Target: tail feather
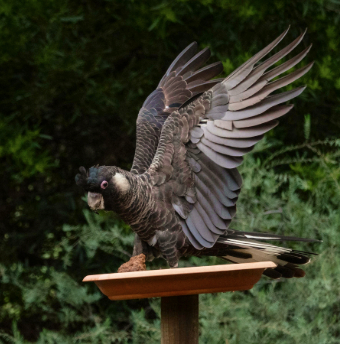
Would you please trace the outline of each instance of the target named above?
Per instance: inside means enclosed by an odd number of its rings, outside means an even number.
[[[315,254],[311,252],[299,251],[288,248],[273,245],[254,240],[254,239],[263,240],[301,241],[308,242],[320,242],[317,240],[291,237],[287,236],[274,235],[265,233],[247,232],[235,232],[232,234],[222,236],[218,239],[218,243],[227,245],[228,248],[223,255],[222,258],[235,263],[243,263],[265,261],[271,261],[277,264],[277,268],[265,270],[264,275],[274,279],[283,277],[286,278],[291,278],[295,277],[299,278],[305,276],[305,272],[297,266],[308,264],[310,261],[310,256]]]
[[[251,239],[262,240],[272,240],[287,241],[291,241],[312,242],[320,242],[320,240],[304,238],[289,236],[276,235],[271,233],[250,232],[241,231],[243,232],[237,232],[235,231],[234,235],[237,237],[242,237]]]

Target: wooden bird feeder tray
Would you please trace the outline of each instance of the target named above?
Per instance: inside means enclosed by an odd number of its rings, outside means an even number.
[[[231,264],[158,270],[151,270],[132,272],[91,275],[85,277],[82,282],[95,282],[99,289],[111,300],[122,300],[161,297],[161,314],[162,344],[198,344],[198,294],[248,290],[253,288],[254,284],[259,281],[263,272],[266,268],[273,268],[277,265],[270,261],[240,264]]]

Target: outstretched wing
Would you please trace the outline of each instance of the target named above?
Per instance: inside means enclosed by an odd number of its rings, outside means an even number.
[[[194,42],[180,53],[170,66],[160,82],[156,90],[149,95],[139,112],[137,120],[137,138],[135,155],[131,171],[138,174],[145,172],[150,165],[155,154],[163,125],[170,114],[192,98],[206,91],[223,79],[219,79],[209,80],[222,72],[223,68],[221,61],[214,63],[198,70],[210,57],[210,50],[206,48],[196,54],[198,44]]]
[[[279,105],[303,93],[304,86],[286,92],[270,95],[274,91],[293,82],[308,72],[312,65],[311,63],[275,81],[270,81],[294,66],[304,58],[309,51],[309,47],[287,61],[272,69],[268,69],[294,49],[303,39],[304,33],[283,49],[260,64],[254,66],[281,41],[287,32],[287,30],[269,45],[246,62],[229,76],[187,106],[171,114],[164,125],[155,157],[148,171],[152,179],[155,191],[158,188],[162,194],[160,205],[176,213],[185,235],[194,247],[199,249],[212,247],[220,236],[233,231],[227,228],[236,212],[236,203],[242,182],[241,177],[237,170],[243,159],[243,155],[250,151],[266,132],[278,125],[277,119],[285,114],[291,109],[293,105]],[[164,198],[164,189],[172,191],[167,193],[167,199]]]

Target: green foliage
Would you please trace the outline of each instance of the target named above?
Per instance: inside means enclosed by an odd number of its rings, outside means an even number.
[[[339,2],[334,0],[312,0],[302,1],[274,0],[237,1],[233,0],[165,1],[96,1],[78,2],[47,0],[12,1],[0,2],[0,83],[1,87],[0,128],[1,189],[0,194],[0,343],[134,343],[160,343],[160,300],[137,300],[126,302],[109,302],[94,285],[81,283],[82,278],[89,274],[114,272],[131,254],[133,239],[130,229],[112,214],[89,212],[74,181],[78,166],[99,164],[114,165],[129,169],[134,151],[136,115],[145,98],[154,88],[176,54],[195,39],[201,47],[211,46],[213,61],[222,60],[226,76],[291,24],[286,43],[308,26],[308,32],[300,50],[313,42],[313,47],[305,63],[316,60],[314,67],[298,84],[304,83],[309,87],[295,102],[296,107],[245,161],[242,167],[244,185],[238,204],[238,214],[233,226],[237,229],[255,230],[322,239],[322,244],[305,245],[290,243],[292,247],[321,253],[307,269],[307,277],[301,280],[277,281],[262,280],[252,291],[201,296],[201,343],[217,344],[224,343],[339,343],[339,229],[340,167],[339,111],[340,65]],[[191,258],[180,262],[181,266],[214,264],[221,263],[217,258]],[[149,268],[165,267],[165,263],[159,260],[149,264]]]
[[[13,137],[7,137],[7,139],[3,146],[0,146],[0,158],[10,160],[11,164],[8,168],[12,179],[19,183],[24,179],[40,174],[45,173],[51,168],[56,166],[59,162],[52,163],[49,155],[47,151],[43,151],[40,142],[47,139],[51,139],[51,136],[40,134],[38,129],[36,130],[26,130],[25,132],[15,131]],[[4,123],[0,128],[5,129],[6,124]],[[3,134],[2,137],[6,137],[3,129]]]

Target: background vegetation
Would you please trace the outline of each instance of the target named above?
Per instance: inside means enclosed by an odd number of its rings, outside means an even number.
[[[267,231],[323,239],[323,244],[292,246],[321,253],[308,268],[305,279],[273,281],[263,278],[252,291],[200,296],[201,343],[217,344],[230,343],[340,343],[340,259],[339,210],[340,192],[339,177],[340,135],[340,2],[336,0],[307,0],[303,1],[273,0],[120,1],[110,0],[12,0],[0,2],[0,157],[1,161],[0,210],[0,343],[97,343],[160,343],[160,300],[137,300],[125,302],[110,302],[91,284],[82,284],[82,278],[89,274],[113,272],[130,256],[133,238],[130,229],[112,214],[95,215],[87,209],[83,193],[75,186],[74,176],[81,165],[88,167],[98,163],[129,168],[133,159],[135,136],[135,118],[144,99],[154,88],[172,60],[185,46],[197,39],[201,47],[209,45],[213,53],[212,61],[223,60],[226,75],[291,25],[286,43],[296,37],[306,26],[309,30],[300,50],[313,42],[314,46],[305,62],[316,61],[315,67],[300,81],[309,87],[295,102],[296,107],[246,160],[241,169],[245,180],[234,228]],[[192,259],[181,262],[182,266],[222,263],[214,258],[204,260]],[[163,261],[156,261],[150,267],[165,266]]]

